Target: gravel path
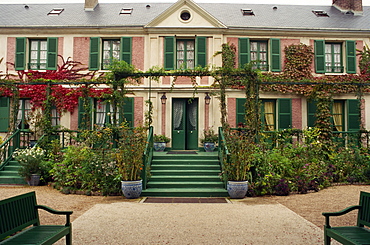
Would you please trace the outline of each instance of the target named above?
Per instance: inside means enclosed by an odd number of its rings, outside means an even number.
[[[31,191],[36,191],[38,204],[46,205],[58,210],[74,210],[72,217],[74,229],[74,244],[163,244],[167,243],[172,244],[266,244],[261,240],[248,240],[249,235],[263,239],[267,237],[263,234],[270,234],[275,244],[299,244],[303,241],[307,244],[322,244],[322,227],[324,223],[324,217],[320,214],[323,212],[338,211],[346,207],[358,204],[360,190],[370,192],[370,186],[352,185],[330,187],[319,192],[302,195],[292,195],[284,197],[273,196],[269,197],[246,198],[241,200],[231,200],[231,204],[138,204],[138,200],[128,200],[121,196],[110,197],[75,195],[65,195],[48,186],[32,187],[10,187],[0,186],[0,199],[2,199]],[[356,221],[356,213],[351,213],[343,217],[339,217],[331,220],[331,225],[353,225]],[[54,215],[50,215],[43,211],[40,211],[41,224],[50,224],[63,223],[65,220]],[[237,235],[237,231],[222,226],[228,220],[235,220],[245,226],[240,230],[244,236]],[[121,243],[116,240],[122,237],[134,237],[139,234],[139,240],[131,239]],[[112,242],[108,239],[100,240],[104,232],[108,232]],[[266,225],[264,217],[271,221],[272,225]],[[146,239],[142,237],[144,230],[152,230],[145,235]],[[92,227],[84,228],[88,225],[95,223],[96,228]],[[180,233],[171,233],[170,230],[183,231]],[[243,241],[234,239],[245,236]],[[129,236],[123,230],[131,230]],[[297,222],[303,227],[294,227]],[[118,209],[126,210],[121,212],[113,211]],[[120,230],[113,224],[120,224]],[[157,223],[147,221],[157,219]],[[135,215],[133,211],[138,211],[139,215]],[[170,221],[164,223],[162,219]],[[172,214],[169,218],[167,214]],[[226,214],[227,209],[230,213]]]

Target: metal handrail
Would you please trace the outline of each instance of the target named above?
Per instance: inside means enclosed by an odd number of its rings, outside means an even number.
[[[218,156],[221,166],[222,175],[226,175],[225,168],[225,163],[229,163],[230,161],[230,154],[227,147],[226,142],[226,141],[222,127],[219,127],[218,130]],[[225,189],[226,189],[227,183],[227,176],[223,176],[223,180]]]
[[[145,190],[147,185],[148,179],[148,175],[150,171],[150,168],[153,157],[153,126],[150,126],[148,132],[148,136],[145,151],[143,154],[143,169],[141,173],[142,183],[143,190]]]
[[[20,148],[20,142],[21,134],[22,130],[18,129],[4,142],[0,145],[0,158],[1,162],[0,166],[0,170],[4,170],[3,169],[12,158],[12,156],[15,150],[19,148]]]

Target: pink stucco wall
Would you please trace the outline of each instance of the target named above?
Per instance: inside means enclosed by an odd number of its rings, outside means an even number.
[[[227,105],[228,117],[227,119],[230,126],[231,127],[236,127],[236,98],[228,98],[227,101]]]
[[[7,57],[6,61],[9,63],[10,63],[14,64],[15,60],[15,44],[16,38],[14,37],[8,37],[7,42]],[[10,70],[14,70],[14,67],[12,65],[8,65],[8,69]]]
[[[142,125],[144,121],[143,115],[144,107],[144,98],[142,97],[135,97],[134,100],[134,127]]]
[[[281,70],[283,71],[285,67],[285,58],[286,56],[284,51],[286,46],[295,45],[301,44],[299,39],[282,39],[280,40],[281,50]]]
[[[292,100],[292,128],[295,128],[302,129],[302,99],[300,98],[295,98],[293,99]]]
[[[74,37],[73,52],[73,59],[74,61],[81,62],[83,65],[83,67],[88,67],[89,63],[89,56],[90,38],[88,37]]]
[[[72,113],[71,111],[70,118],[70,129],[73,130],[78,130],[78,107],[77,105]]]
[[[137,68],[141,70],[144,70],[144,37],[133,37],[132,40],[132,64]]]
[[[363,50],[364,46],[363,41],[358,41],[360,40],[356,41],[356,50]],[[359,65],[359,61],[360,61],[359,57],[356,57],[356,73],[360,73]]]

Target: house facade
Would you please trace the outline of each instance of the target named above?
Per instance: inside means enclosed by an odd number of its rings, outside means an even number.
[[[191,0],[180,0],[175,3],[100,3],[96,0],[85,0],[85,4],[0,4],[0,58],[4,59],[0,66],[0,71],[10,74],[30,70],[55,70],[62,62],[61,57],[81,62],[88,71],[104,75],[113,59],[123,60],[140,70],[147,71],[153,67],[162,67],[166,70],[191,69],[198,67],[222,67],[221,55],[213,55],[220,51],[223,43],[235,44],[238,67],[253,60],[258,62],[254,65],[264,73],[280,73],[284,70],[285,46],[302,43],[313,47],[314,61],[310,68],[314,77],[330,75],[339,77],[348,74],[359,74],[359,59],[356,55],[356,50],[361,50],[370,43],[370,7],[362,6],[362,0],[334,0],[331,6],[274,5],[268,4],[197,3]],[[180,150],[197,149],[204,129],[220,127],[219,98],[212,93],[215,80],[211,77],[196,77],[197,90],[195,94],[193,81],[188,77],[178,77],[173,85],[174,77],[168,76],[155,81],[145,77],[141,85],[132,85],[124,109],[125,117],[132,126],[143,124],[147,109],[145,101],[150,100],[153,104],[153,120],[154,132],[172,138],[171,147]],[[292,128],[302,129],[314,125],[315,105],[302,95],[274,91],[260,93],[265,131],[271,131]],[[342,132],[360,130],[360,120],[365,129],[370,129],[370,95],[364,94],[361,118],[356,108],[357,96],[352,94],[334,94],[333,112],[333,129]],[[228,122],[232,128],[243,122],[245,95],[243,90],[229,88],[227,92]],[[61,115],[54,110],[52,124],[75,130],[81,125],[81,105]],[[111,106],[106,101],[91,99],[93,125],[103,126],[108,122],[112,111]],[[0,128],[2,137],[8,133],[10,109],[9,98],[0,97]],[[18,126],[24,128],[32,106],[26,97],[19,101]]]

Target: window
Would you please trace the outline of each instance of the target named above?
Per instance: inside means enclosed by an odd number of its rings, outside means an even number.
[[[30,40],[30,56],[29,69],[34,70],[45,70],[47,65],[47,41],[45,40]]]
[[[315,40],[315,67],[316,73],[342,73],[345,71],[344,62],[345,60],[346,70],[347,73],[356,73],[356,45],[355,41],[347,41],[344,43],[333,42],[329,42],[322,40]],[[345,52],[343,52],[343,45],[345,45]]]
[[[265,131],[270,131],[281,130],[291,128],[292,122],[292,116],[291,99],[262,99],[261,102],[261,117],[262,129]],[[245,99],[237,99],[237,115],[236,120],[237,125],[245,123],[245,107],[244,105],[246,101]]]
[[[83,105],[83,100],[79,99],[79,117],[78,121],[79,129],[89,129],[93,125],[99,128],[108,126],[108,125],[113,123],[114,118],[113,114],[114,110],[111,104],[107,101],[102,101],[95,99],[89,99],[89,106],[91,110],[92,115],[86,115],[85,109]],[[125,119],[130,127],[134,127],[134,98],[126,98],[124,103],[123,110],[122,109],[123,114],[123,118],[120,117],[120,110],[118,107],[116,118],[119,121],[116,123],[121,123]]]
[[[331,108],[332,118],[331,117],[332,128],[334,132],[353,131],[358,131],[360,128],[360,120],[359,101],[355,99],[351,99],[349,100],[334,100]],[[308,110],[308,118],[307,127],[314,127],[316,120],[316,110],[317,112],[316,102],[308,102],[307,106]]]
[[[55,8],[51,10],[47,15],[55,15],[53,16],[58,15],[59,15],[65,10],[62,8]]]
[[[248,38],[239,38],[239,66],[242,67],[253,60],[256,64],[254,68],[257,68],[263,71],[268,71],[279,72],[281,71],[280,50],[280,39],[260,40],[251,40]]]
[[[29,115],[31,111],[31,108],[30,99],[20,99],[19,102],[19,104],[17,118],[16,125],[18,129],[29,129],[29,122],[30,118]]]
[[[108,69],[114,59],[119,60],[120,60],[120,40],[103,40],[103,52],[102,65],[102,69]]]
[[[102,39],[99,37],[90,37],[90,54],[89,69],[91,70],[108,69],[111,64],[113,60],[121,60],[125,61],[131,65],[132,53],[132,37],[124,37],[112,39]]]
[[[268,67],[267,50],[267,41],[251,41],[250,44],[250,51],[251,61],[255,61],[256,63],[255,67],[254,65],[253,68],[255,69],[259,69],[263,71],[268,71]]]
[[[207,63],[206,62],[206,37],[197,37],[194,39],[177,39],[174,37],[164,37],[164,66],[166,70],[183,69],[192,69],[198,66],[205,67]]]
[[[60,116],[58,112],[56,107],[54,105],[51,110],[51,120],[52,126],[56,126],[60,125]]]
[[[26,68],[36,70],[57,70],[57,58],[58,54],[57,50],[58,46],[58,38],[50,37],[51,38],[39,39],[16,38],[15,70],[25,70]],[[27,42],[28,44],[28,49],[29,53],[28,58],[28,64],[26,64],[27,56]]]
[[[0,97],[0,132],[7,132],[9,127],[10,111],[10,99],[6,97]]]
[[[122,8],[120,12],[120,15],[131,15],[133,10],[133,8]]]
[[[322,10],[313,10],[312,12],[318,17],[329,17],[329,15],[327,14],[328,13]]]
[[[252,9],[241,9],[242,15],[245,16],[252,16],[253,15],[254,17],[254,13]]]
[[[194,67],[194,63],[195,59],[194,55],[195,49],[195,41],[193,40],[177,40],[177,44],[176,42],[177,48],[176,50],[177,54],[177,68],[180,69],[193,69]]]

